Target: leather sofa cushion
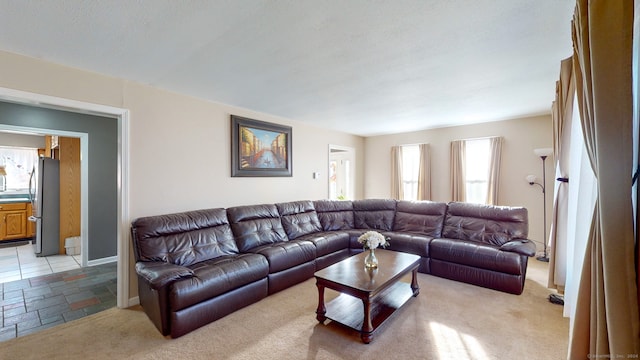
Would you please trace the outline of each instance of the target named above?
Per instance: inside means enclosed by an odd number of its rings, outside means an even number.
[[[268,264],[266,259],[262,256],[254,254],[239,254],[239,255],[220,257],[195,264],[189,267],[193,273],[193,277],[176,281],[169,287],[169,304],[172,311],[177,311],[228,292],[248,284],[267,277],[268,273]]]
[[[393,231],[398,232],[404,232],[417,233],[436,238],[441,237],[442,231],[442,226],[447,208],[447,204],[442,202],[422,201],[412,201],[402,200],[397,202],[396,212],[393,227]]]
[[[500,246],[514,239],[526,239],[528,235],[528,216],[527,209],[522,207],[512,207],[453,202],[448,204],[447,212],[444,223],[442,237],[456,239],[474,241]]]
[[[237,254],[238,250],[227,217],[225,209],[206,209],[172,214],[144,217],[135,220],[132,224],[132,234],[134,238],[134,248],[137,261],[158,261],[185,266],[221,256]]]
[[[314,262],[316,257],[316,249],[314,244],[308,241],[296,240],[289,241],[260,246],[249,250],[253,253],[259,254],[265,257],[269,264],[269,274],[274,273],[288,269],[304,263]]]
[[[240,252],[246,252],[256,247],[288,240],[281,222],[280,216],[276,207],[274,204],[266,204],[262,205],[240,206],[226,209],[231,225],[232,231],[238,248]]]
[[[350,237],[348,232],[340,231],[330,231],[328,232],[320,232],[303,236],[297,239],[300,240],[305,240],[315,244],[316,250],[316,256],[318,257],[349,248],[349,239]]]
[[[392,230],[396,209],[396,200],[392,199],[366,199],[362,200],[357,200],[353,201],[354,215],[354,228],[359,229],[364,229],[388,231]]]
[[[386,249],[397,251],[418,255],[422,257],[429,257],[429,247],[433,238],[429,236],[411,233],[383,232],[383,236],[389,237],[389,245]]]
[[[348,200],[342,201],[322,200],[312,202],[317,213],[323,230],[328,231],[346,230],[354,228],[353,202]]]
[[[316,233],[322,230],[322,228],[316,212],[311,201],[298,201],[294,202],[282,203],[275,204],[281,216],[281,222],[289,240],[293,240],[305,235],[312,233]]]
[[[454,239],[446,239],[435,239],[430,242],[430,258],[494,271],[517,275],[523,274],[523,264],[522,255],[516,253],[503,251],[494,246],[475,242],[465,241]]]

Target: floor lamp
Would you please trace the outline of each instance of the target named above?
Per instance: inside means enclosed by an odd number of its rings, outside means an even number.
[[[547,249],[546,227],[546,176],[545,161],[547,157],[553,153],[553,148],[541,148],[539,149],[534,149],[534,153],[541,158],[542,162],[542,184],[535,181],[537,180],[536,175],[528,175],[526,178],[530,185],[532,186],[535,184],[540,186],[542,190],[543,198],[543,244],[544,248],[543,255],[537,257],[537,260],[547,262],[549,261]]]

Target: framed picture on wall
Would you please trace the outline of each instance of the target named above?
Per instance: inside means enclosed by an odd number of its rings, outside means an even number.
[[[231,177],[292,177],[292,127],[231,115]]]

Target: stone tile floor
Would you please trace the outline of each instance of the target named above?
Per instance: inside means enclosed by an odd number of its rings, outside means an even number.
[[[65,271],[8,282],[0,284],[0,341],[11,339],[45,329],[111,308],[116,306],[117,272],[117,262]]]

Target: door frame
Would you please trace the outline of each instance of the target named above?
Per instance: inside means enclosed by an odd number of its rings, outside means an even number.
[[[351,147],[332,144],[328,144],[328,153],[327,170],[329,175],[331,171],[330,167],[332,159],[332,154],[334,151],[344,153],[344,158],[350,161],[349,167],[349,171],[350,179],[347,191],[347,199],[349,196],[352,201],[356,197],[355,190],[355,168],[356,152],[355,148]],[[327,189],[327,198],[331,197],[330,196],[331,181],[330,176],[328,176]]]
[[[0,87],[0,100],[29,106],[53,109],[86,114],[110,117],[117,119],[118,146],[117,163],[117,205],[118,211],[117,234],[117,308],[125,308],[136,304],[137,299],[129,299],[129,206],[129,121],[130,111],[126,109],[87,102]],[[85,182],[82,187],[81,206],[83,233],[88,227],[88,215],[88,190]],[[88,152],[88,134],[51,130],[51,134],[68,135],[81,138],[81,152]],[[101,259],[89,262],[87,258],[88,251],[84,251],[82,257],[83,266],[87,263],[95,264],[107,262],[110,259]],[[88,166],[82,166],[81,177],[83,182],[88,179]],[[38,131],[44,130],[49,131],[48,129],[38,129]]]

